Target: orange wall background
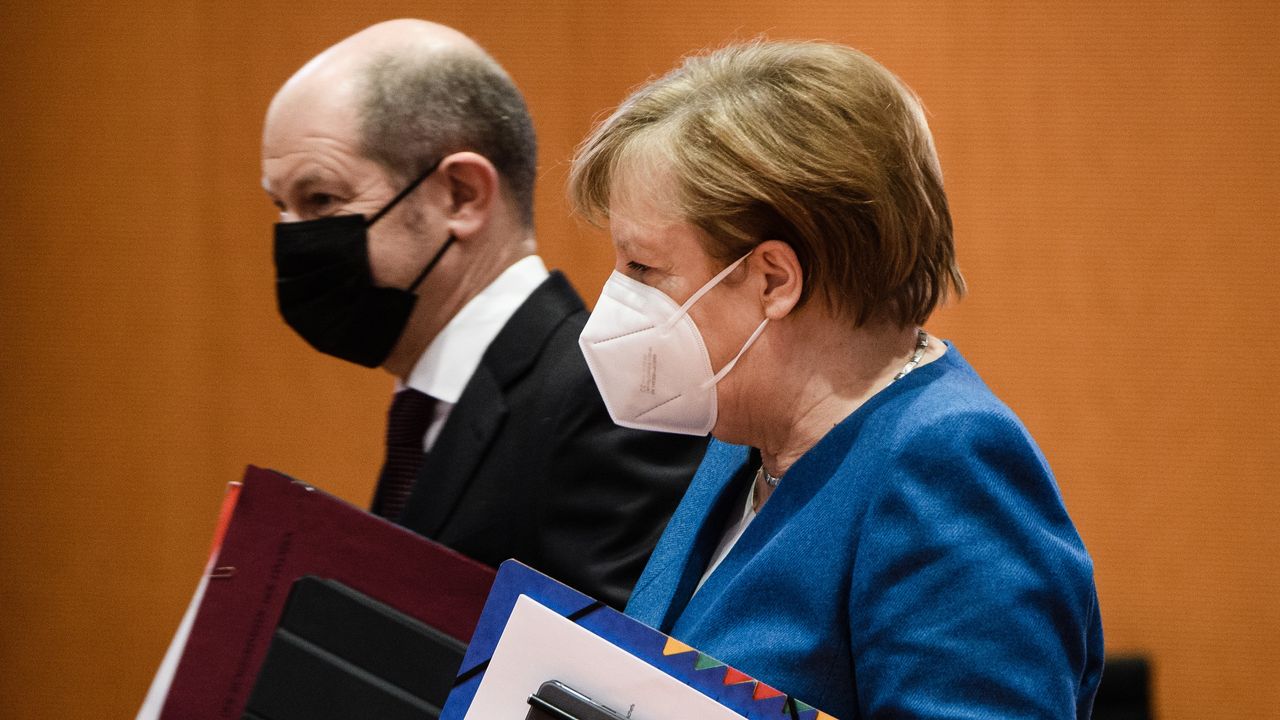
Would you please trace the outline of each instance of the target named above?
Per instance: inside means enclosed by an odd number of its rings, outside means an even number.
[[[696,49],[757,36],[830,39],[858,46],[896,71],[924,97],[937,136],[971,296],[938,316],[930,329],[951,339],[1028,424],[1053,464],[1069,509],[1094,557],[1109,650],[1152,654],[1160,718],[1272,718],[1280,704],[1280,446],[1275,368],[1280,172],[1280,13],[1274,3],[1096,2],[1086,3],[695,0],[672,2],[333,3],[132,2],[42,2],[0,7],[0,128],[0,359],[0,716],[7,718],[129,717],[134,713],[201,571],[224,486],[250,462],[282,469],[359,504],[368,500],[376,472],[390,378],[315,354],[275,314],[269,242],[274,214],[259,186],[258,150],[261,115],[278,85],[312,55],[368,23],[397,16],[423,16],[456,26],[489,48],[526,91],[543,142],[538,224],[543,256],[593,299],[612,262],[604,236],[567,216],[562,188],[573,145],[630,88]]]

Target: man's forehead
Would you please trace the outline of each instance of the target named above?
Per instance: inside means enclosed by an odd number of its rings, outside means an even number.
[[[278,191],[305,192],[314,186],[330,179],[315,167],[305,167],[302,172],[297,173],[281,178],[275,178],[265,172],[262,179],[263,189],[270,193],[274,193]],[[288,183],[288,187],[276,187],[272,180]]]
[[[354,114],[344,113],[330,106],[322,112],[308,112],[306,104],[280,108],[281,112],[271,114],[264,130],[262,149],[263,184],[269,192],[303,191],[307,185],[326,179],[348,178],[363,171],[364,166]]]
[[[357,141],[359,116],[353,92],[349,85],[325,88],[317,86],[292,86],[281,91],[268,111],[263,130],[263,154],[265,158],[301,151],[318,142],[335,142],[352,145]]]

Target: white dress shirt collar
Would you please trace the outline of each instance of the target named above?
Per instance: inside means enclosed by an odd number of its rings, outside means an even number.
[[[478,366],[486,350],[515,312],[550,275],[539,255],[532,255],[515,262],[461,309],[432,341],[413,368],[406,382],[397,384],[397,390],[407,386],[425,393],[444,403],[455,404]]]

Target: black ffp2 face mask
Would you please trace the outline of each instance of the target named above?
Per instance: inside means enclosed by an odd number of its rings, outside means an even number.
[[[316,350],[369,368],[378,367],[386,361],[405,328],[418,298],[415,291],[455,239],[452,234],[407,289],[376,286],[369,261],[367,230],[427,178],[439,165],[438,160],[370,219],[362,215],[342,215],[275,225],[274,252],[278,308],[286,323]]]

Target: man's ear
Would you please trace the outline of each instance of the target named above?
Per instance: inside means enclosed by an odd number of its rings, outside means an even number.
[[[765,316],[771,320],[778,320],[788,315],[799,303],[804,284],[803,271],[797,255],[789,244],[778,240],[766,240],[758,245],[752,252],[749,262],[753,273],[760,273],[764,280],[761,296],[761,301]]]
[[[487,158],[474,152],[465,151],[452,154],[443,159],[437,172],[445,183],[448,194],[448,202],[445,214],[447,227],[454,236],[465,238],[474,235],[490,221],[492,213],[500,207],[500,179],[497,170]]]

